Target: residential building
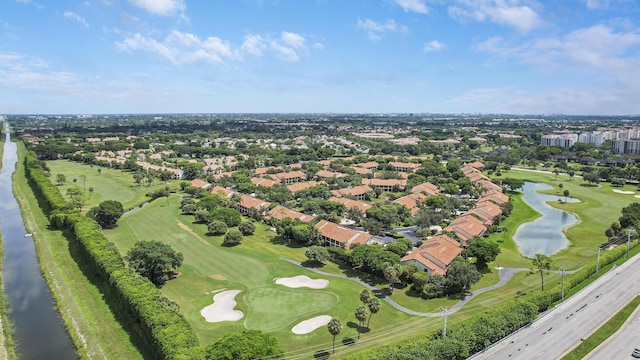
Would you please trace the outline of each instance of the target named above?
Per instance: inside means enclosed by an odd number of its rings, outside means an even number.
[[[372,236],[368,233],[356,230],[331,222],[325,220],[321,220],[315,225],[323,239],[326,246],[335,246],[347,249],[356,244],[365,245],[371,240]]]
[[[294,210],[278,205],[270,210],[266,216],[264,216],[268,219],[272,219],[281,220],[288,218],[294,219],[298,219],[304,222],[309,222],[314,220],[316,216],[305,214],[301,212]]]
[[[462,244],[465,248],[469,243],[469,242],[476,238],[483,236],[487,229],[485,225],[481,221],[470,215],[462,215],[453,221],[445,228],[443,230],[455,233],[456,237],[462,241]]]
[[[401,259],[401,263],[404,265],[414,264],[423,271],[427,271],[431,275],[445,275],[447,267],[455,258],[461,254],[462,249],[457,241],[444,234],[439,234],[425,241],[420,247]]]

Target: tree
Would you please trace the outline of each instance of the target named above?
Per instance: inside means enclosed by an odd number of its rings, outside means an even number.
[[[367,325],[367,328],[369,328],[370,322],[372,315],[379,312],[381,308],[381,303],[379,299],[375,297],[372,297],[367,304],[369,309],[370,313]]]
[[[463,255],[467,257],[476,257],[476,266],[479,268],[485,268],[487,263],[493,261],[501,252],[500,248],[497,244],[493,242],[483,238],[479,238],[472,241],[467,248],[463,250]]]
[[[461,257],[456,257],[447,268],[446,277],[446,285],[445,292],[449,294],[457,294],[469,289],[471,285],[480,280],[481,274],[473,264],[471,264]]]
[[[358,341],[360,338],[360,327],[364,326],[364,320],[365,322],[368,316],[367,309],[364,305],[361,305],[356,308],[354,315],[359,322],[358,327]]]
[[[360,293],[359,298],[360,296],[360,301],[365,305],[369,303],[369,302],[372,298],[372,295],[370,291],[366,289],[363,289]]]
[[[243,330],[243,331],[232,333],[228,333],[214,343],[206,347],[205,351],[207,360],[248,360],[262,358],[283,358],[284,354],[278,343],[276,338],[259,330]]]
[[[522,188],[524,185],[524,180],[518,179],[508,178],[506,178],[502,180],[502,185],[510,191],[515,191],[518,189]]]
[[[157,241],[139,241],[129,251],[124,259],[130,264],[128,265],[142,276],[147,278],[156,285],[161,286],[168,280],[174,276],[175,272],[181,265],[183,261],[183,254],[175,251],[167,244]]]
[[[227,231],[227,225],[222,221],[218,220],[214,220],[210,222],[209,222],[207,226],[207,228],[208,232],[214,235],[218,236],[226,233]]]
[[[320,263],[324,263],[329,257],[329,253],[327,249],[325,247],[319,246],[311,246],[305,251],[305,255],[309,260],[314,261],[316,261]]]
[[[89,196],[89,200],[90,199],[94,191],[94,188],[93,187],[89,187],[89,189],[88,189],[90,194]]]
[[[567,173],[570,178],[570,181],[572,181],[572,179],[575,175],[575,171],[573,170],[568,170]]]
[[[224,239],[222,244],[225,246],[234,246],[238,245],[242,242],[243,238],[242,234],[239,230],[233,229],[231,230],[230,230],[225,234]]]
[[[107,200],[102,202],[96,207],[90,209],[87,215],[92,218],[104,229],[109,229],[115,227],[119,218],[123,215],[124,211],[123,205],[120,202],[112,200]]]
[[[83,182],[83,191],[86,191],[86,184],[87,176],[83,174],[82,174],[79,176],[80,178]]]
[[[400,277],[402,274],[403,270],[401,265],[397,263],[395,264],[388,263],[384,263],[382,269],[384,276],[389,283],[389,291],[392,295],[394,291],[394,285],[400,282]]]
[[[250,222],[242,222],[238,227],[239,231],[241,232],[243,236],[249,236],[254,234],[256,228],[254,224]]]
[[[567,201],[568,196],[569,198],[570,192],[570,191],[566,189],[563,192],[563,194],[565,198],[565,204]]]
[[[332,318],[328,324],[327,327],[330,334],[333,335],[333,354],[335,354],[335,339],[337,335],[339,335],[342,329],[342,324],[340,320],[336,318]]]
[[[429,280],[430,277],[429,277],[428,273],[424,272],[420,271],[422,272],[417,272],[412,275],[413,286],[416,292],[421,293],[428,284]]]
[[[598,184],[600,180],[597,174],[589,172],[585,173],[583,173],[583,180],[588,182],[590,186],[593,183]]]
[[[203,208],[197,208],[194,213],[194,217],[196,222],[201,223],[208,223],[211,219],[209,211]]]
[[[56,181],[59,186],[63,185],[66,181],[66,176],[63,174],[57,174],[56,177]]]
[[[544,279],[543,272],[549,270],[551,266],[551,260],[548,256],[541,254],[535,254],[533,259],[532,257],[532,263],[533,269],[540,272],[541,280],[541,288],[543,292],[544,290]]]
[[[225,222],[228,227],[234,227],[240,225],[242,218],[242,214],[238,210],[224,207],[219,207],[211,211],[211,220],[220,220]]]

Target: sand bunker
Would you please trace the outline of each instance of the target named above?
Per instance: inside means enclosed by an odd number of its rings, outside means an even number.
[[[234,310],[234,308],[237,304],[234,298],[242,290],[229,290],[216,294],[213,298],[214,303],[202,309],[200,313],[206,320],[208,322],[236,321],[241,319],[244,315],[242,311]]]
[[[301,322],[296,325],[291,329],[294,334],[307,334],[319,328],[328,324],[333,317],[326,315],[321,315]]]
[[[636,195],[633,197],[637,198],[640,198],[640,195]]]
[[[612,191],[620,194],[633,194],[636,192],[632,191],[626,191],[617,189],[613,189]]]
[[[321,289],[327,287],[330,281],[323,279],[311,279],[304,275],[288,278],[278,278],[275,283],[282,285],[292,288],[306,287],[314,289]]]

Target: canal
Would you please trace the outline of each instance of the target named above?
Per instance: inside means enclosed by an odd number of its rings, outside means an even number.
[[[78,359],[74,346],[55,307],[52,295],[41,274],[32,237],[27,234],[18,203],[12,191],[12,175],[17,165],[17,144],[11,141],[7,123],[5,121],[6,139],[0,174],[0,230],[2,234],[4,246],[3,268],[4,290],[7,297],[9,309],[9,319],[13,326],[13,335],[19,359]]]
[[[563,229],[578,222],[578,220],[573,214],[550,206],[547,202],[556,201],[560,200],[565,202],[565,197],[538,193],[539,190],[545,190],[554,188],[549,185],[542,183],[525,182],[523,189],[523,199],[526,204],[530,206],[542,215],[531,222],[520,225],[516,231],[513,237],[518,246],[521,253],[526,257],[532,257],[536,254],[552,255],[568,246],[569,242],[564,233]],[[578,199],[568,197],[566,201],[571,202],[579,202]]]

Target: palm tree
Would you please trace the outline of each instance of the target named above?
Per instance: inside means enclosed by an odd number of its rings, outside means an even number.
[[[335,354],[335,339],[337,335],[341,332],[342,328],[342,324],[340,320],[336,318],[332,318],[328,324],[327,326],[329,331],[332,336],[333,334],[333,354]]]
[[[403,271],[401,264],[391,264],[386,261],[383,265],[383,273],[385,277],[389,283],[389,293],[393,295],[394,288],[394,284],[400,282],[400,277]]]
[[[361,305],[356,308],[355,312],[355,316],[358,321],[359,321],[358,332],[358,340],[360,339],[360,335],[361,331],[360,332],[360,327],[364,326],[364,322],[367,318],[368,316],[366,307],[363,305]]]
[[[367,328],[369,328],[370,322],[372,315],[379,312],[381,308],[381,303],[379,299],[373,296],[367,304],[370,312],[369,318],[367,324]]]
[[[532,264],[534,269],[540,272],[541,277],[542,291],[544,291],[544,283],[543,272],[549,270],[551,266],[551,260],[548,256],[541,254],[535,254],[535,256],[532,260]]]
[[[369,290],[365,289],[360,292],[360,300],[364,305],[368,304],[372,297],[372,296]]]

